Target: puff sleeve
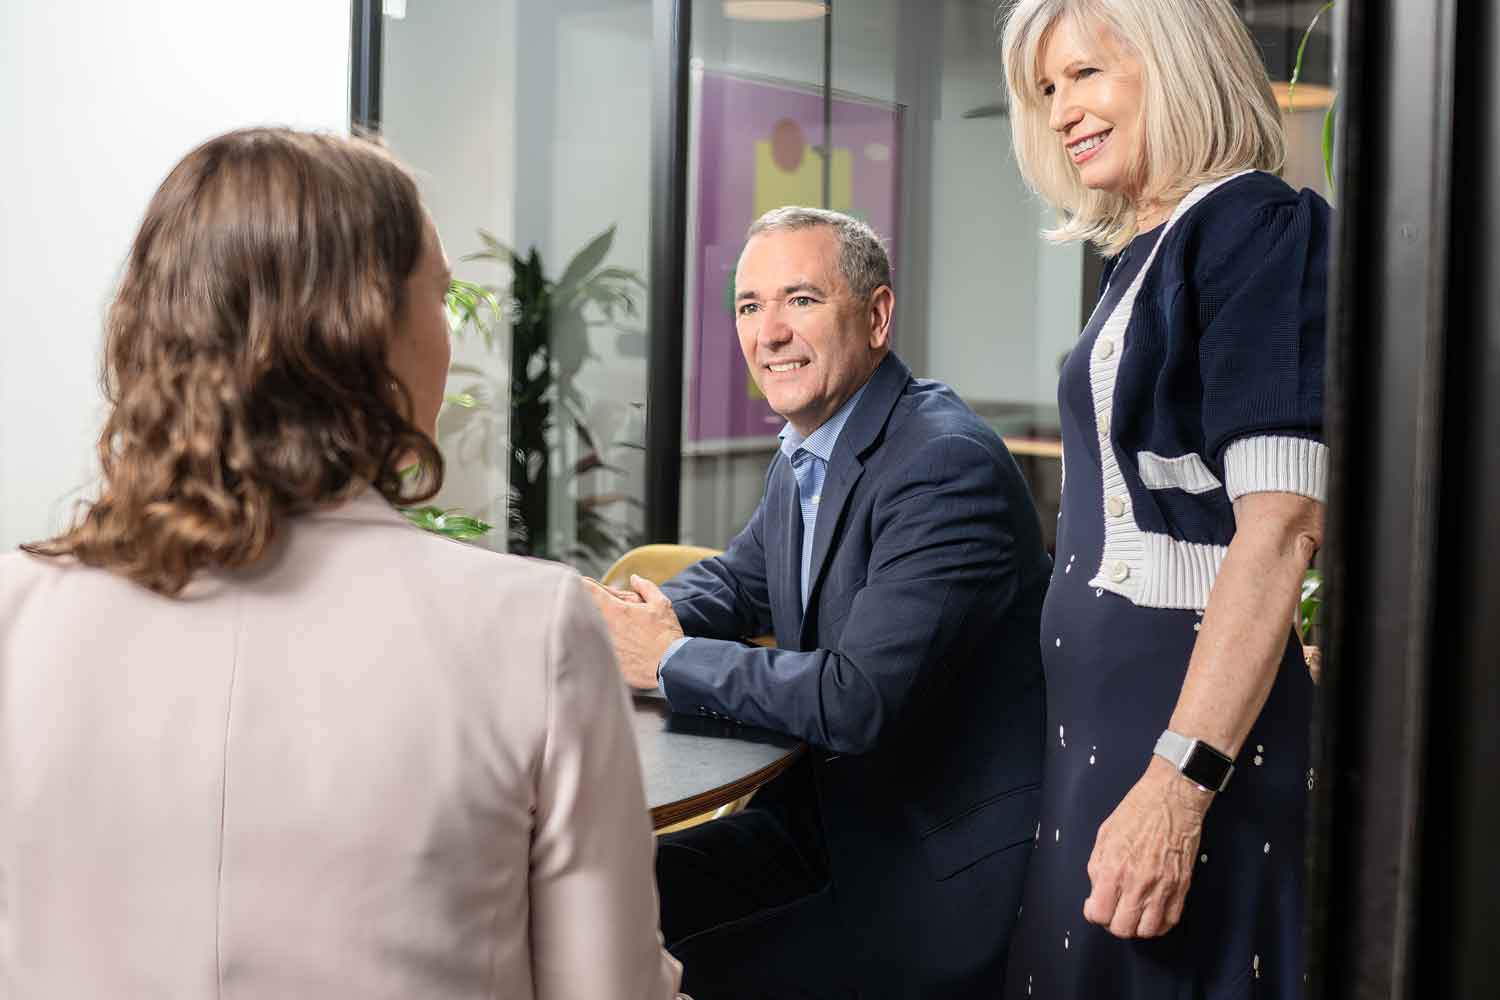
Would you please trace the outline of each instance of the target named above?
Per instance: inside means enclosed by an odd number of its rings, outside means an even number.
[[[1299,194],[1270,200],[1241,215],[1221,246],[1229,247],[1197,271],[1197,310],[1205,456],[1223,469],[1225,486],[1231,500],[1251,492],[1289,492],[1325,501],[1329,450],[1323,442],[1325,343],[1331,210],[1323,198],[1306,189]]]

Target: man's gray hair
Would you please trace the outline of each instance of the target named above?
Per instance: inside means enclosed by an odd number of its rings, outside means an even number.
[[[866,300],[879,286],[892,284],[890,261],[884,243],[876,232],[866,223],[840,212],[811,207],[787,206],[767,211],[748,228],[747,241],[762,233],[793,231],[822,226],[831,227],[836,238],[839,270],[853,295],[860,300]]]

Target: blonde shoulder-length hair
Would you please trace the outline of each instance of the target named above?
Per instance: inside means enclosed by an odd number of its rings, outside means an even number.
[[[1173,205],[1197,185],[1249,169],[1280,171],[1285,159],[1285,139],[1280,113],[1260,56],[1247,30],[1227,0],[1016,0],[1007,13],[1002,46],[1010,102],[1014,150],[1022,175],[1030,187],[1061,214],[1060,224],[1042,234],[1055,242],[1090,240],[1108,254],[1119,252],[1137,233],[1135,206],[1122,195],[1087,189],[1049,122],[1049,104],[1038,84],[1044,47],[1054,29],[1066,20],[1085,33],[1107,32],[1137,59],[1142,69],[1144,142],[1141,191],[1154,201]]]

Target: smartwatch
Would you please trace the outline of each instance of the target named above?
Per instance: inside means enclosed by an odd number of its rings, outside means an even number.
[[[1183,775],[1206,791],[1220,792],[1225,789],[1234,770],[1232,759],[1206,742],[1167,730],[1159,737],[1153,753],[1167,760]]]

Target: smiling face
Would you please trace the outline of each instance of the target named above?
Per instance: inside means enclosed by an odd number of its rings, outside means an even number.
[[[881,285],[863,302],[853,296],[839,267],[836,235],[828,225],[762,232],[750,240],[740,258],[736,274],[736,325],[741,348],[754,379],[772,408],[805,437],[826,421],[864,384],[887,352],[893,294],[889,286]]]
[[[1041,48],[1038,85],[1049,112],[1049,125],[1060,138],[1085,187],[1140,201],[1144,165],[1143,78],[1139,62],[1105,30],[1090,31],[1067,16],[1050,28]]]

